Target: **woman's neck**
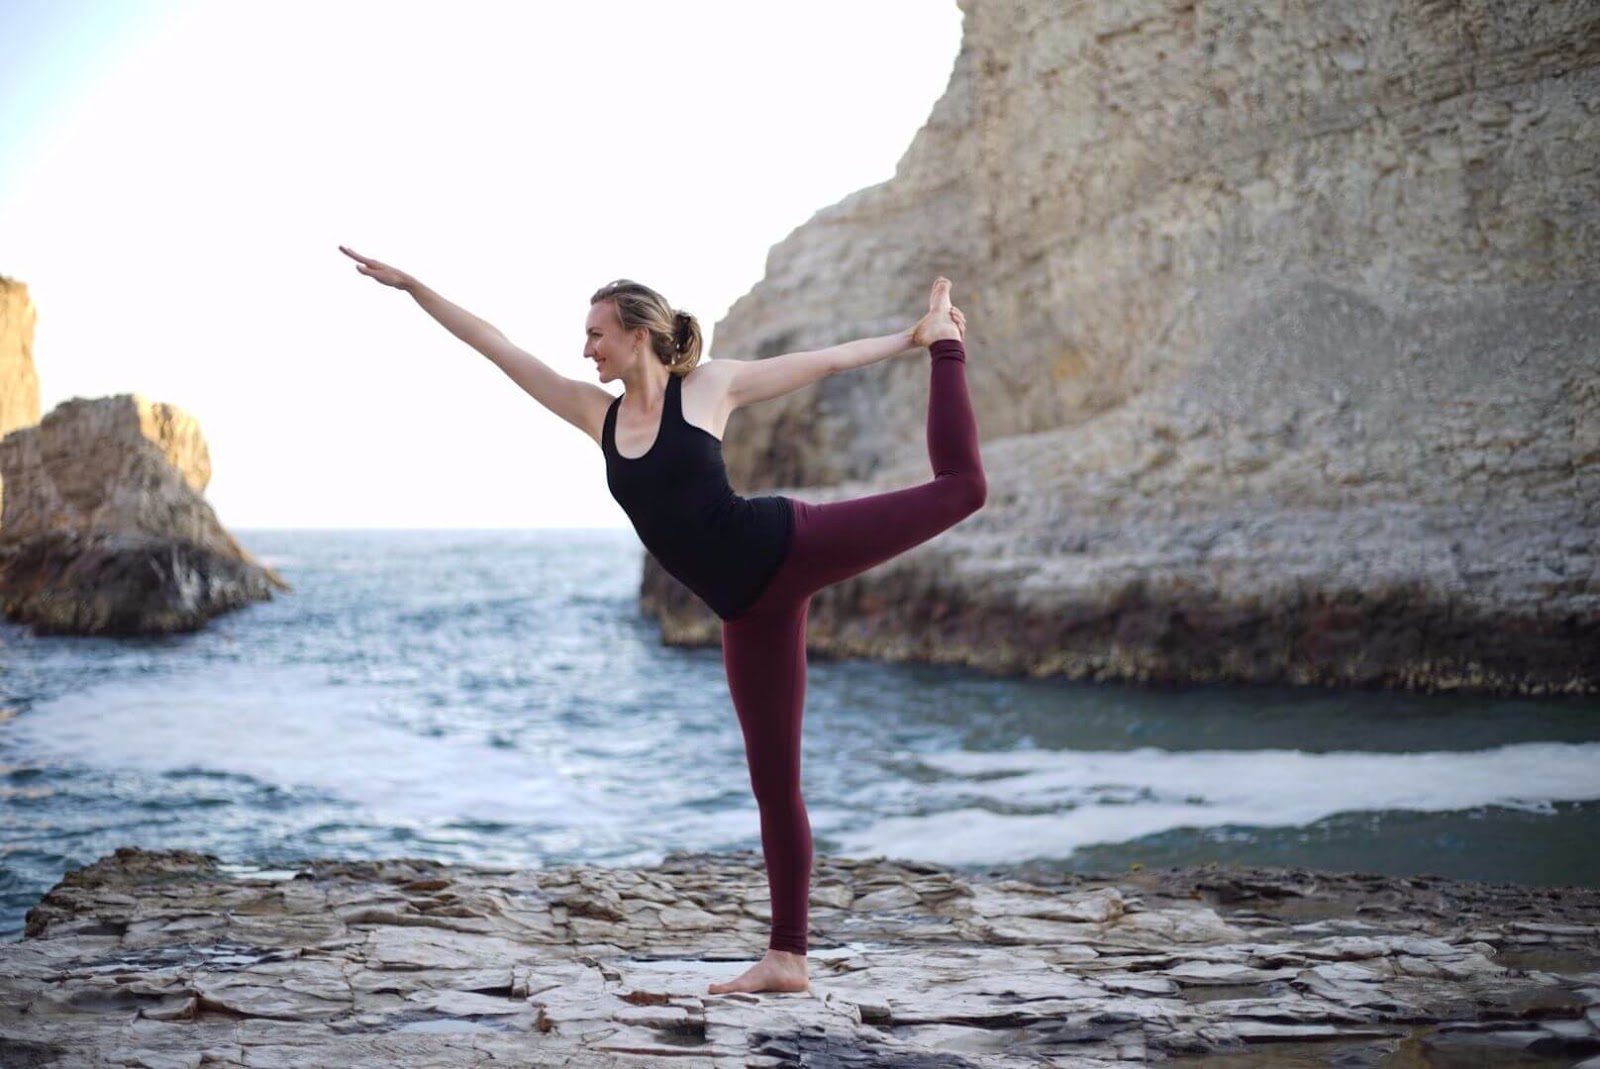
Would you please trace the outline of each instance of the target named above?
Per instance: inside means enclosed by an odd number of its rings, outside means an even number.
[[[658,408],[663,398],[671,373],[660,363],[649,364],[641,362],[639,366],[621,376],[624,386],[624,402],[630,407],[641,406],[647,411]],[[626,398],[634,398],[630,404]]]

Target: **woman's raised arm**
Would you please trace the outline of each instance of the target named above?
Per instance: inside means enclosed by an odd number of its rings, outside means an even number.
[[[401,270],[339,245],[340,251],[357,261],[357,270],[381,283],[408,292],[418,305],[452,334],[485,356],[539,403],[599,442],[606,412],[612,401],[612,395],[594,384],[562,376],[540,360],[515,345],[493,325],[449,301]]]
[[[789,353],[757,360],[713,361],[710,366],[727,365],[727,397],[732,408],[763,401],[811,384],[832,374],[868,365],[930,343],[933,324],[941,320],[952,320],[964,336],[965,319],[961,312],[949,303],[949,281],[942,278],[935,282],[930,298],[929,312],[913,326],[891,335],[861,339],[818,350]]]
[[[793,352],[756,360],[714,361],[716,365],[729,365],[728,395],[731,406],[735,408],[773,398],[811,384],[823,378],[845,370],[868,365],[893,356],[912,348],[911,332],[910,328],[896,334],[857,340],[818,350]]]

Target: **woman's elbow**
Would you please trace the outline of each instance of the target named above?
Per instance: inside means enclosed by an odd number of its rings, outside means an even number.
[[[946,488],[945,499],[958,520],[971,515],[982,508],[987,499],[987,481],[982,469],[945,475],[940,479]]]
[[[984,472],[980,469],[963,478],[962,502],[969,515],[978,511],[985,505],[987,498],[987,481]]]

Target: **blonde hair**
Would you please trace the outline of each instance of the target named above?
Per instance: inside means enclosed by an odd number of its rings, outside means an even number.
[[[639,283],[624,278],[603,285],[591,298],[591,305],[606,301],[611,302],[616,309],[619,320],[625,331],[643,327],[648,331],[653,354],[674,374],[684,375],[700,361],[702,347],[702,333],[698,321],[691,313],[673,309],[659,293]]]

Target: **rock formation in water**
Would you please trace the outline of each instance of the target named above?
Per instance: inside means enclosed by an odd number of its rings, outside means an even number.
[[[197,422],[172,405],[152,403],[132,394],[62,403],[35,426],[11,432],[0,443],[0,476],[4,492],[0,518],[0,601],[7,616],[45,632],[127,635],[193,630],[218,613],[271,596],[272,588],[288,589],[281,579],[251,558],[223,528],[202,495],[211,475],[209,456]]]
[[[125,850],[66,876],[28,916],[25,941],[0,946],[0,1063],[76,1067],[337,1066],[352,1069],[454,1069],[459,1066],[836,1067],[919,1069],[1108,1069],[1207,1054],[1232,1067],[1525,1064],[1547,1056],[1566,1066],[1600,1050],[1600,894],[1588,889],[1524,888],[1286,870],[1180,870],[1109,877],[979,878],[906,862],[819,858],[812,896],[812,991],[786,995],[707,995],[707,982],[736,975],[765,946],[767,893],[758,857],[675,856],[653,870],[569,866],[533,872],[491,871],[421,861],[311,861],[276,871],[221,865],[203,854]]]
[[[948,89],[890,180],[824,210],[771,251],[765,277],[715,329],[718,356],[759,357],[897,328],[911,320],[933,275],[949,274],[971,322],[969,378],[984,439],[991,497],[986,510],[924,548],[817,598],[812,611],[812,648],[838,654],[939,660],[1041,675],[1176,682],[1220,680],[1547,692],[1600,690],[1600,6],[1575,0],[1485,3],[1281,2],[963,0],[965,37]],[[905,356],[734,415],[725,449],[736,486],[824,500],[927,479],[923,432],[926,356]],[[715,642],[715,619],[652,565],[642,589],[669,642]]]

